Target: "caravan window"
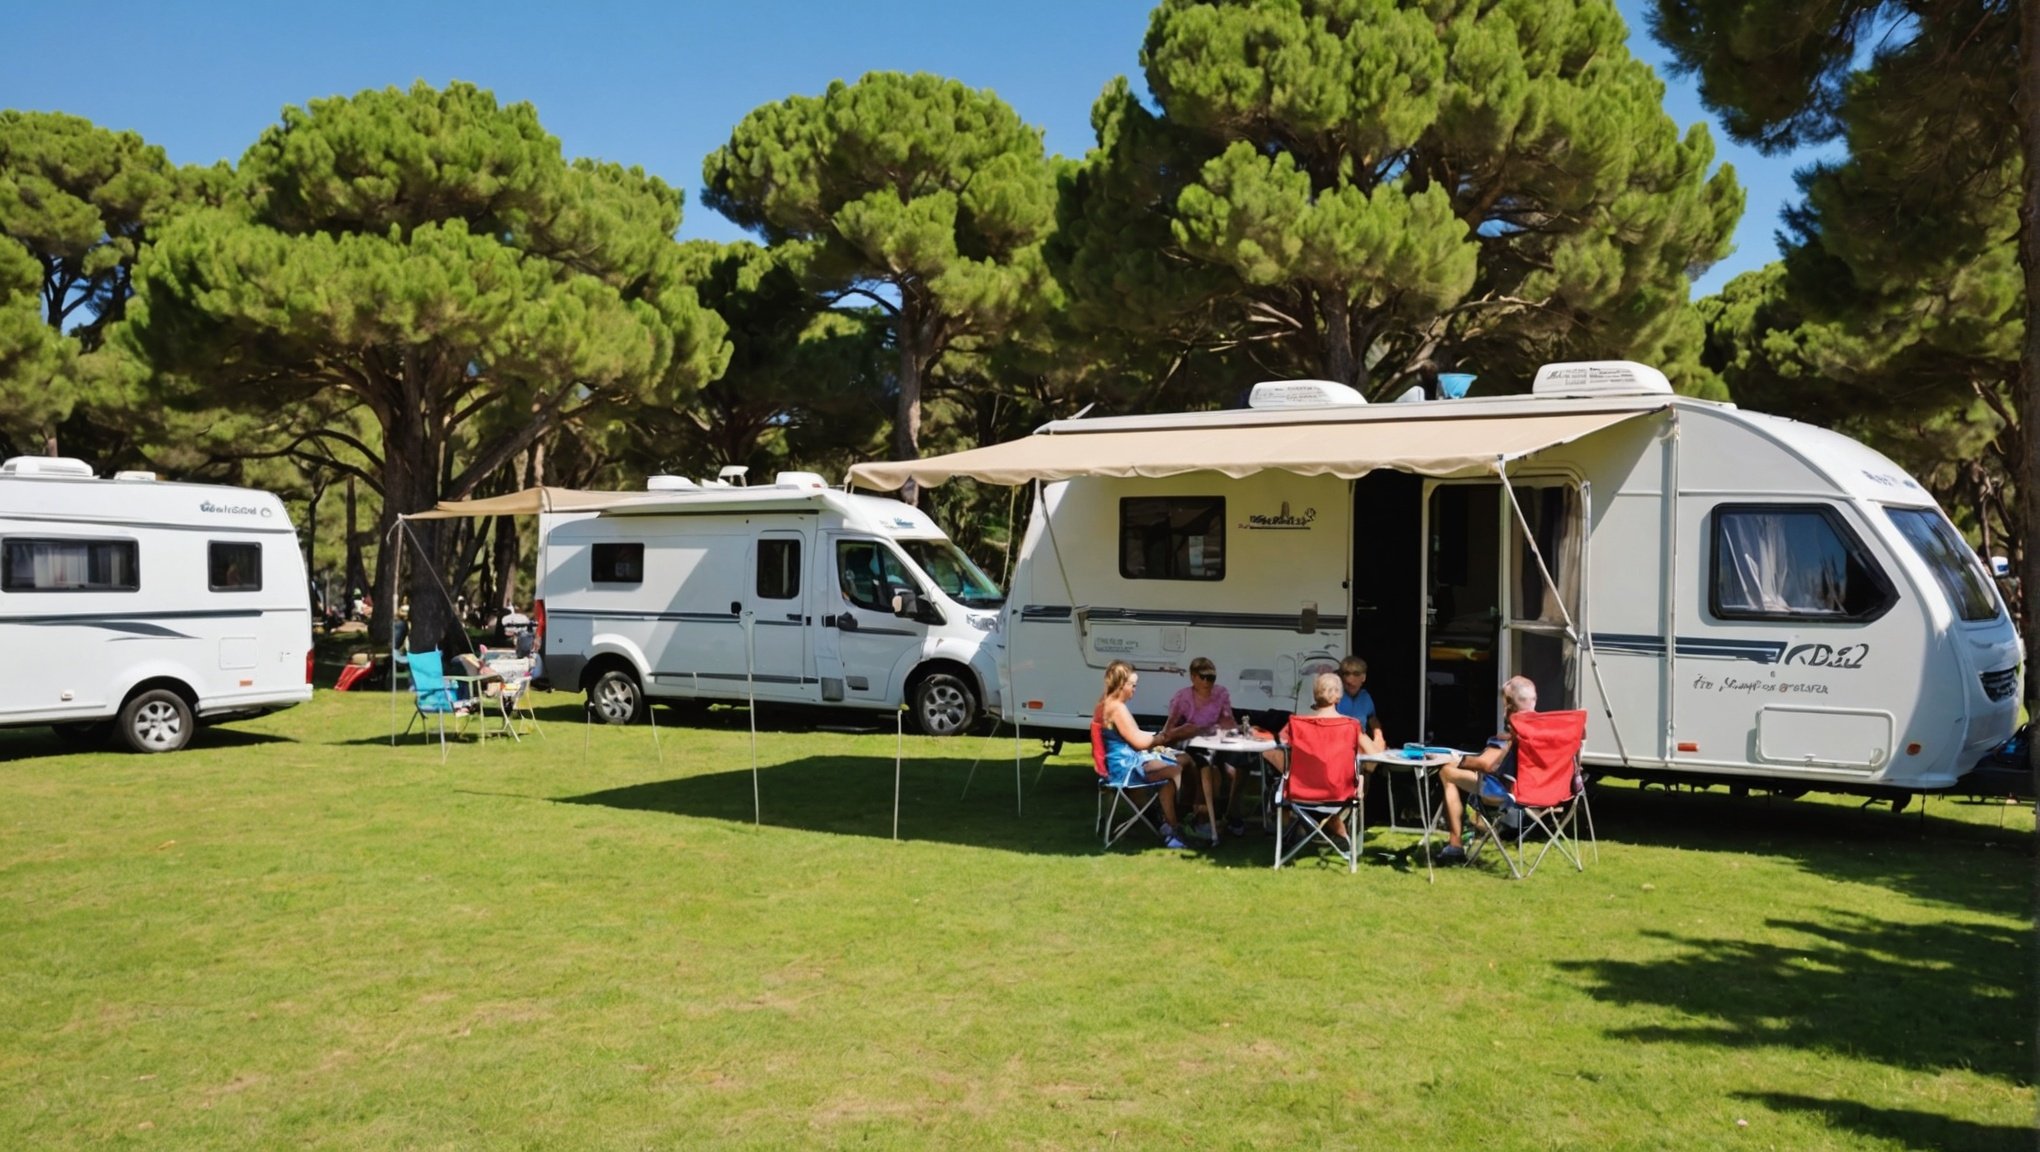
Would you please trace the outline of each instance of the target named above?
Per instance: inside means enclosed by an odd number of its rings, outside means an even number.
[[[223,592],[261,591],[262,586],[261,563],[261,545],[257,543],[240,543],[213,541],[208,543],[208,586],[210,591]]]
[[[1887,515],[1927,565],[1962,619],[1966,621],[1995,620],[1999,613],[1998,602],[1981,570],[1977,557],[1947,520],[1936,509],[1886,507]]]
[[[643,558],[644,546],[641,542],[627,543],[596,543],[591,547],[592,566],[591,581],[595,583],[637,584],[642,582],[644,570]]]
[[[136,591],[139,587],[137,542],[129,540],[10,539],[0,542],[0,589],[9,592],[89,591]]]
[[[1119,571],[1123,579],[1215,581],[1223,579],[1225,548],[1225,502],[1223,497],[1144,497],[1120,499]]]
[[[1724,619],[1747,619],[1863,621],[1879,617],[1896,599],[1891,585],[1852,531],[1831,508],[1815,505],[1723,506],[1714,509],[1714,554],[1710,591],[1713,614]]]
[[[800,539],[794,538],[771,538],[757,541],[756,595],[762,599],[785,600],[799,598]]]

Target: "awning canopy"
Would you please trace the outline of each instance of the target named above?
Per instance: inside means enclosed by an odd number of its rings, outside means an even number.
[[[642,500],[657,493],[635,492],[593,491],[540,486],[498,496],[469,500],[441,501],[431,510],[401,516],[406,520],[425,520],[470,517],[512,516],[532,516],[551,512],[596,511]]]
[[[1513,460],[1658,411],[1662,407],[1619,411],[1381,419],[1349,422],[1045,433],[962,452],[910,461],[860,463],[850,469],[852,483],[875,490],[895,490],[910,481],[930,487],[960,476],[1003,486],[1093,476],[1156,478],[1209,470],[1236,478],[1266,470],[1356,478],[1381,467],[1437,477],[1492,471],[1498,462]]]

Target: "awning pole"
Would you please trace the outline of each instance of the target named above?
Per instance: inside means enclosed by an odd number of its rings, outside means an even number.
[[[1612,703],[1607,692],[1590,635],[1582,635],[1577,628],[1565,603],[1565,598],[1558,583],[1553,577],[1506,472],[1507,457],[1497,457],[1496,470],[1515,516],[1547,587],[1559,609],[1569,638],[1584,651],[1602,701],[1604,714],[1607,718],[1617,746],[1618,755],[1626,767],[1629,763],[1619,724],[1612,710]],[[1582,509],[1583,514],[1590,514],[1590,509]]]
[[[390,662],[387,673],[389,683],[391,747],[395,748],[398,734],[394,725],[397,717],[396,668],[396,621],[403,602],[400,597],[403,548],[399,534],[405,530],[404,520],[400,515],[395,521],[384,542],[386,548],[394,543],[396,547],[390,602]]]
[[[750,733],[751,770],[754,796],[754,826],[762,826],[762,815],[756,741],[755,662],[755,648],[754,611],[746,608],[742,616],[742,623],[746,633],[748,713]]]

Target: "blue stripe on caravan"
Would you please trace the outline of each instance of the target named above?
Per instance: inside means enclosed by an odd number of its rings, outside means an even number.
[[[1777,664],[1782,658],[1787,644],[1782,641],[1751,641],[1688,636],[1677,638],[1677,655],[1685,657],[1747,660],[1761,664]],[[1664,655],[1666,648],[1663,637],[1643,634],[1593,633],[1592,637],[1595,648],[1602,651],[1647,655]]]

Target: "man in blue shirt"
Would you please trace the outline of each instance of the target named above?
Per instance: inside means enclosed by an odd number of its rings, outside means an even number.
[[[1340,671],[1342,694],[1336,705],[1337,711],[1356,720],[1364,731],[1372,735],[1377,742],[1382,739],[1381,730],[1373,699],[1365,687],[1367,676],[1367,665],[1364,659],[1350,655],[1341,660]]]

